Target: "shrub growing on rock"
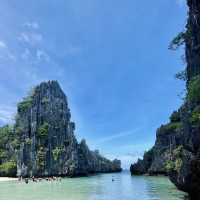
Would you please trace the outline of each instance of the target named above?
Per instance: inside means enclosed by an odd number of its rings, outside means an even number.
[[[181,158],[177,158],[175,162],[175,171],[179,172],[182,166],[183,162]]]
[[[49,125],[46,121],[45,123],[41,125],[38,129],[38,136],[41,137],[47,137],[48,135]]]
[[[23,101],[22,100],[19,104],[18,102],[18,108],[19,112],[24,112],[29,108],[31,107],[32,103],[32,97],[26,97],[28,98],[24,98]]]
[[[63,150],[62,148],[56,147],[56,148],[52,150],[53,158],[56,162],[59,158]]]
[[[169,49],[173,50],[177,50],[180,46],[184,44],[185,42],[186,33],[184,32],[180,32],[171,42],[169,46]]]
[[[43,147],[39,147],[37,154],[37,164],[39,169],[41,170],[45,167],[46,153],[45,149]]]
[[[175,169],[175,165],[173,161],[171,160],[167,160],[165,164],[165,168],[167,172],[170,172],[174,170]]]
[[[170,117],[170,121],[173,122],[180,122],[180,113],[178,111],[174,111]]]
[[[195,76],[194,79],[193,77],[189,84],[188,91],[188,100],[191,102],[196,104],[200,102],[200,75],[197,75],[199,76]]]
[[[170,134],[178,130],[182,127],[182,123],[180,122],[172,122],[174,123],[169,123],[165,125],[162,125],[159,130],[159,134]]]
[[[15,161],[9,161],[7,162],[6,162],[0,165],[0,176],[14,176],[12,177],[16,176],[17,166]]]
[[[192,123],[196,123],[200,122],[200,107],[195,107],[195,108],[192,112],[191,121]]]

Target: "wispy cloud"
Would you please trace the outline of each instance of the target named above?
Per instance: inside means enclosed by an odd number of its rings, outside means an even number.
[[[39,29],[39,24],[36,22],[27,22],[22,26],[24,27],[22,32],[19,34],[18,39],[20,46],[24,48],[22,51],[20,56],[22,60],[23,60],[30,63],[31,64],[38,64],[41,62],[50,62],[50,57],[46,51],[43,49],[45,49],[45,45],[43,35],[38,29]]]
[[[38,49],[37,48],[36,56],[38,61],[44,61],[49,62],[50,61],[50,57],[49,56],[44,50]]]
[[[30,58],[31,54],[29,49],[27,48],[22,52],[21,57],[23,60],[28,60]]]
[[[33,51],[32,52],[29,48],[25,48],[21,54],[21,58],[25,61],[28,61],[30,63],[39,64],[37,63],[44,62],[50,62],[50,56],[44,51],[46,50],[41,49],[37,49],[37,48]]]
[[[24,27],[26,27],[32,29],[39,29],[39,24],[36,22],[26,22],[25,24],[24,22]]]
[[[16,111],[15,109],[16,109],[15,107],[11,107],[3,105],[0,105],[0,121],[2,124],[11,123],[13,121],[14,115]]]
[[[105,154],[106,156],[107,157],[112,160],[116,158],[120,160],[121,160],[122,166],[125,169],[129,169],[131,164],[135,163],[138,159],[143,157],[144,152],[152,147],[152,144],[150,143],[146,143],[142,142],[141,144],[136,143],[136,144],[121,145],[117,147],[120,149],[120,153],[118,149],[118,154]],[[114,152],[116,152],[115,150]]]
[[[43,38],[42,34],[41,33],[29,32],[23,32],[19,35],[18,40],[26,43],[27,43],[31,45],[35,45],[41,42],[42,42]]]
[[[137,155],[125,154],[126,155],[122,155],[117,158],[120,159],[122,164],[122,168],[125,169],[129,169],[131,164],[135,163],[138,159],[140,156],[141,155]]]
[[[7,56],[9,60],[14,61],[18,60],[17,59],[15,55],[8,51],[8,52]]]
[[[147,150],[153,146],[153,144],[149,142],[150,143],[142,142],[141,143],[133,144],[126,144],[121,146],[120,148],[125,150],[131,152],[134,150],[135,152],[139,153],[143,152],[142,153],[144,152],[140,150]]]
[[[5,41],[1,40],[0,41],[0,59],[3,60],[7,60],[14,61],[16,60],[16,56],[11,52],[7,45]]]
[[[22,41],[31,45],[34,45],[40,43],[42,40],[43,42],[43,35],[38,31],[39,27],[39,24],[36,22],[27,22],[23,24],[24,29],[20,34],[18,37],[18,40],[21,41]]]
[[[38,31],[39,27],[39,24],[36,22],[27,22],[22,26],[24,26],[24,30],[19,34],[18,39],[19,40],[29,44],[34,45],[39,43],[42,42],[43,38],[43,35]]]
[[[7,46],[5,42],[1,40],[0,41],[0,48],[7,48]]]
[[[118,159],[121,160],[121,165],[123,169],[129,169],[131,164],[135,163],[138,159],[139,158],[143,157],[142,156],[141,154],[132,154],[126,153],[128,154],[124,153],[126,154],[115,155],[109,154],[105,154],[105,158],[106,157],[112,160],[114,159]]]
[[[140,129],[141,128],[136,128],[136,129],[128,131],[126,131],[118,133],[111,135],[108,136],[103,138],[99,139],[97,143],[98,143],[98,144],[107,142],[120,138],[128,136],[133,134],[139,131]]]

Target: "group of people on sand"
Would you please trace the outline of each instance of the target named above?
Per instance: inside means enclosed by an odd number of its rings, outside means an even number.
[[[29,178],[25,177],[27,178],[23,178],[21,175],[18,179],[18,181],[22,182],[23,181],[27,184],[30,182],[28,181],[37,182],[41,182],[42,180],[51,181],[49,182],[54,181],[61,181],[62,180],[61,177],[57,177],[53,176],[51,177],[37,178],[33,176]]]

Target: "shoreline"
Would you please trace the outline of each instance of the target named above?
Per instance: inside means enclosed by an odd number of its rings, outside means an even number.
[[[19,178],[6,177],[0,177],[0,182],[11,181],[17,181],[18,179]]]
[[[62,178],[71,178],[86,177],[93,176],[101,174],[108,174],[121,173],[123,170],[119,171],[107,172],[102,172],[90,173],[86,175],[80,175],[82,174],[75,176],[71,176],[67,175],[63,176],[64,175],[56,176],[45,176],[35,177],[35,179],[44,179],[53,177]],[[13,181],[18,181],[19,178],[17,177],[0,177],[0,182]],[[31,177],[24,177],[23,179],[28,178],[26,179],[31,179]]]

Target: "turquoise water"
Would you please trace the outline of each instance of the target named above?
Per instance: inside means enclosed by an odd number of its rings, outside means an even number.
[[[108,174],[104,174],[87,177],[75,178],[64,178],[61,182],[57,181],[51,182],[44,181],[36,183],[31,182],[28,184],[23,183],[19,183],[16,181],[0,182],[0,200],[181,200],[185,199],[183,193],[177,190],[169,180],[165,177],[157,177],[133,176],[132,178],[128,172],[122,172],[124,173]],[[115,180],[112,182],[112,178]]]

